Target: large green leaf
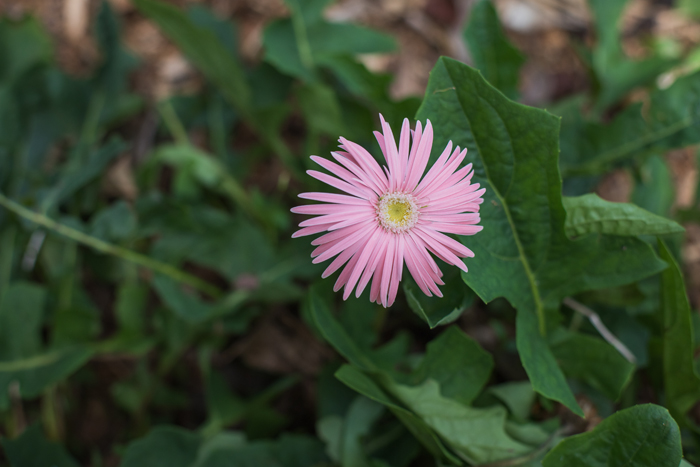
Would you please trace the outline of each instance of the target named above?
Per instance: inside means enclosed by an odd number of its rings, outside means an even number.
[[[661,274],[661,308],[663,328],[662,342],[663,354],[663,379],[666,396],[666,405],[671,413],[678,423],[685,424],[685,414],[700,398],[700,378],[694,368],[694,356],[695,344],[691,316],[691,312],[682,272],[675,260],[664,243],[659,240],[659,248],[662,259],[669,263],[669,267]]]
[[[470,13],[469,22],[464,32],[464,36],[471,53],[475,68],[481,71],[485,79],[511,99],[516,99],[518,94],[519,71],[525,60],[524,55],[512,45],[503,31],[495,8],[490,0],[481,0],[473,6]]]
[[[353,364],[341,368],[336,376],[347,385],[369,398],[386,405],[424,445],[433,455],[455,461],[440,441],[441,438],[463,458],[472,462],[481,463],[504,459],[528,452],[530,448],[511,439],[505,430],[506,410],[500,406],[476,409],[468,406],[487,381],[493,364],[490,356],[480,349],[476,343],[455,327],[449,328],[428,345],[428,350],[421,365],[409,375],[380,370],[381,364],[375,361],[376,354],[361,350],[332,315],[329,309],[312,289],[310,296],[313,317],[324,338]]]
[[[542,463],[543,467],[625,467],[629,466],[642,467],[676,467],[680,464],[682,454],[680,432],[677,424],[666,409],[652,404],[635,406],[617,413],[607,418],[592,431],[567,438],[558,444],[544,459]]]
[[[45,438],[39,425],[34,425],[26,430],[19,438],[12,440],[4,438],[0,441],[11,467],[78,467],[79,465],[61,445],[49,441]]]
[[[578,414],[582,414],[544,338],[550,324],[546,319],[547,310],[557,309],[563,297],[582,291],[630,283],[660,271],[664,266],[648,245],[634,238],[590,235],[574,241],[568,239],[564,228],[566,213],[562,204],[561,183],[558,167],[558,138],[559,120],[546,112],[511,102],[485,81],[477,71],[454,60],[442,57],[433,70],[424,102],[418,113],[419,120],[431,119],[435,130],[436,147],[444,147],[449,140],[469,150],[466,162],[474,162],[474,180],[486,188],[481,213],[484,232],[464,240],[476,255],[468,263],[471,272],[462,275],[465,281],[485,302],[503,296],[517,309],[517,344],[521,360],[536,391],[567,406]]]
[[[595,233],[626,236],[645,235],[661,235],[685,232],[683,227],[674,221],[654,214],[630,203],[614,203],[602,199],[595,194],[588,194],[577,197],[564,197],[563,201],[567,214],[565,226],[567,235],[571,237]]]

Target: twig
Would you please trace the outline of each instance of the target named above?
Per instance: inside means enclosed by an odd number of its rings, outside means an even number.
[[[589,308],[567,296],[563,301],[564,304],[575,311],[587,317],[600,334],[606,341],[617,349],[619,353],[627,359],[631,363],[636,364],[636,358],[632,352],[615,336],[609,331],[600,318],[599,315]]]
[[[112,255],[147,268],[167,276],[177,281],[188,285],[215,298],[220,298],[223,294],[218,288],[199,278],[183,271],[171,265],[119,246],[108,243],[79,231],[59,223],[42,214],[30,210],[6,197],[4,194],[0,193],[0,205],[28,220],[45,227],[70,239],[106,254]]]

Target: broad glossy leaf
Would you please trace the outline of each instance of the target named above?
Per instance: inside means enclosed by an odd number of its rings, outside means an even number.
[[[9,461],[11,467],[78,467],[80,464],[66,451],[64,447],[56,443],[48,441],[44,436],[39,425],[33,425],[24,431],[21,436],[16,439],[3,438],[0,442],[4,450],[5,455]]]
[[[135,4],[140,11],[157,24],[164,34],[178,46],[189,60],[223,91],[226,96],[242,114],[250,113],[250,103],[251,95],[249,87],[245,79],[242,69],[230,52],[221,42],[214,32],[195,23],[181,9],[157,0],[135,0]]]
[[[635,365],[628,361],[611,345],[599,338],[584,334],[578,333],[563,332],[561,336],[557,336],[550,345],[555,356],[567,376],[581,381],[600,391],[613,401],[618,400],[623,390],[629,383],[635,371]]]
[[[579,236],[594,233],[625,236],[646,235],[663,235],[684,232],[684,228],[674,221],[654,214],[630,203],[616,203],[603,200],[594,193],[576,197],[564,197],[563,201],[567,214],[565,226],[566,232],[569,237]]]
[[[659,240],[659,249],[661,257],[670,265],[661,275],[661,308],[663,328],[662,342],[663,354],[663,378],[666,395],[666,405],[671,413],[678,423],[684,424],[685,414],[700,398],[700,378],[694,369],[694,354],[695,348],[690,306],[684,282],[682,271],[664,243]]]
[[[517,344],[521,360],[536,391],[567,406],[578,414],[582,414],[543,336],[550,325],[546,319],[546,310],[556,309],[563,297],[582,291],[627,284],[660,271],[664,266],[648,245],[635,238],[590,235],[572,242],[567,236],[564,227],[566,213],[562,204],[561,183],[558,167],[558,119],[544,111],[513,103],[486,82],[476,70],[451,59],[442,58],[433,70],[424,102],[417,115],[420,120],[430,119],[435,129],[435,147],[444,147],[448,140],[469,149],[466,162],[474,162],[474,180],[486,188],[481,214],[484,231],[463,241],[476,253],[467,263],[471,271],[463,275],[465,282],[486,302],[503,295],[517,310]]]
[[[481,0],[472,7],[469,17],[469,22],[464,32],[464,36],[472,56],[474,67],[481,71],[485,79],[511,99],[516,99],[518,94],[519,71],[525,60],[525,56],[510,43],[501,26],[495,7],[490,0]]]
[[[544,467],[625,467],[629,466],[642,467],[674,467],[680,464],[682,454],[680,432],[677,424],[666,409],[652,404],[635,406],[617,413],[607,418],[592,431],[567,438],[558,444],[544,459],[542,463]]]

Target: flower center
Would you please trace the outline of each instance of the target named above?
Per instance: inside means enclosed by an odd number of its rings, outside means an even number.
[[[401,233],[409,230],[417,223],[419,215],[419,210],[416,204],[415,199],[412,195],[404,193],[397,192],[395,193],[390,193],[381,197],[377,209],[378,218],[381,225],[386,229],[395,233]]]

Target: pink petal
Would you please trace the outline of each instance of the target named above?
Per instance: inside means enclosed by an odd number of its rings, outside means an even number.
[[[414,157],[411,158],[410,179],[407,179],[405,186],[406,192],[412,192],[416,187],[427,166],[430,156],[433,140],[433,131],[431,122],[428,120],[426,125],[424,134],[421,136],[418,148]],[[451,149],[451,140],[449,146]]]

